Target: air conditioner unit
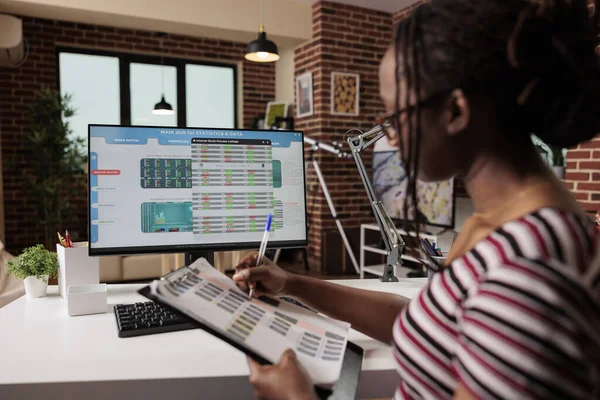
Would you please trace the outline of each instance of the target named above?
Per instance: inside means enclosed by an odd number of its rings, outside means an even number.
[[[24,51],[22,29],[22,20],[16,17],[4,14],[0,14],[0,66],[6,67],[9,66],[17,66],[24,59]]]

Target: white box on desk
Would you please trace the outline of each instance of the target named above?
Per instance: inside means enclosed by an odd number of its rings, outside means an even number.
[[[74,285],[90,285],[99,283],[99,261],[97,257],[88,257],[88,251],[87,242],[75,242],[72,247],[66,248],[57,243],[57,252],[59,264],[59,275],[58,279],[59,285],[59,292],[62,297],[66,299],[67,295],[68,287]]]
[[[73,316],[93,314],[104,313],[107,311],[107,291],[106,284],[93,284],[91,285],[70,285],[67,294],[67,301],[68,315]]]

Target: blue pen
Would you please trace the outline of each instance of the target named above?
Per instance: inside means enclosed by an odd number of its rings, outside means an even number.
[[[263,258],[266,251],[271,226],[273,215],[269,214],[265,225],[265,229],[261,244],[259,250],[259,254],[258,252],[256,267],[260,266]],[[253,298],[254,286],[249,282],[249,289],[250,287],[249,296],[249,302]]]

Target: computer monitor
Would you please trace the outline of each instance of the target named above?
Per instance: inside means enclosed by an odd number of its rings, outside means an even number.
[[[89,125],[89,255],[94,256],[151,253],[186,252],[249,249],[258,249],[264,233],[265,223],[269,214],[274,214],[269,243],[270,248],[298,247],[307,245],[307,236],[303,133],[296,131],[274,131],[133,126]]]
[[[408,219],[404,214],[404,205],[407,189],[407,176],[404,164],[400,158],[398,147],[391,146],[385,137],[375,143],[373,157],[373,188],[378,199],[383,203],[384,207],[392,219],[398,221],[416,221],[414,209],[410,209]],[[431,183],[417,181],[417,200],[420,217],[418,221],[423,224],[451,229],[455,226],[455,201],[454,178],[446,181]]]

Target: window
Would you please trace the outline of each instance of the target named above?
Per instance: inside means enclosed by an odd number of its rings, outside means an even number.
[[[187,122],[188,126],[224,128],[235,128],[235,116],[232,112],[235,108],[235,92],[233,70],[212,66],[196,65],[188,64],[186,67],[186,108]]]
[[[224,128],[237,128],[237,80],[236,67],[232,65],[212,63],[205,63],[169,58],[163,60],[159,57],[65,48],[58,49],[60,90],[62,94],[72,94],[72,106],[78,111],[69,121],[75,135],[87,138],[87,124],[153,125],[158,126]],[[152,114],[153,106],[160,101],[162,95],[161,82],[164,78],[164,93],[166,101],[173,106],[176,114],[159,116]]]
[[[160,101],[162,95],[165,95],[166,101],[171,104],[174,110],[178,110],[177,99],[177,72],[176,67],[150,64],[130,63],[130,99],[131,121],[131,125],[173,126],[177,126],[177,115],[153,115],[152,111],[156,103]],[[164,93],[160,83],[164,78]]]
[[[120,92],[119,59],[115,57],[68,53],[60,53],[59,59],[60,81],[61,94],[68,94],[72,96],[71,105],[76,111],[74,116],[69,119],[70,126],[75,136],[87,139],[88,131],[87,125],[91,123],[102,124],[119,124],[121,119],[120,104]]]

